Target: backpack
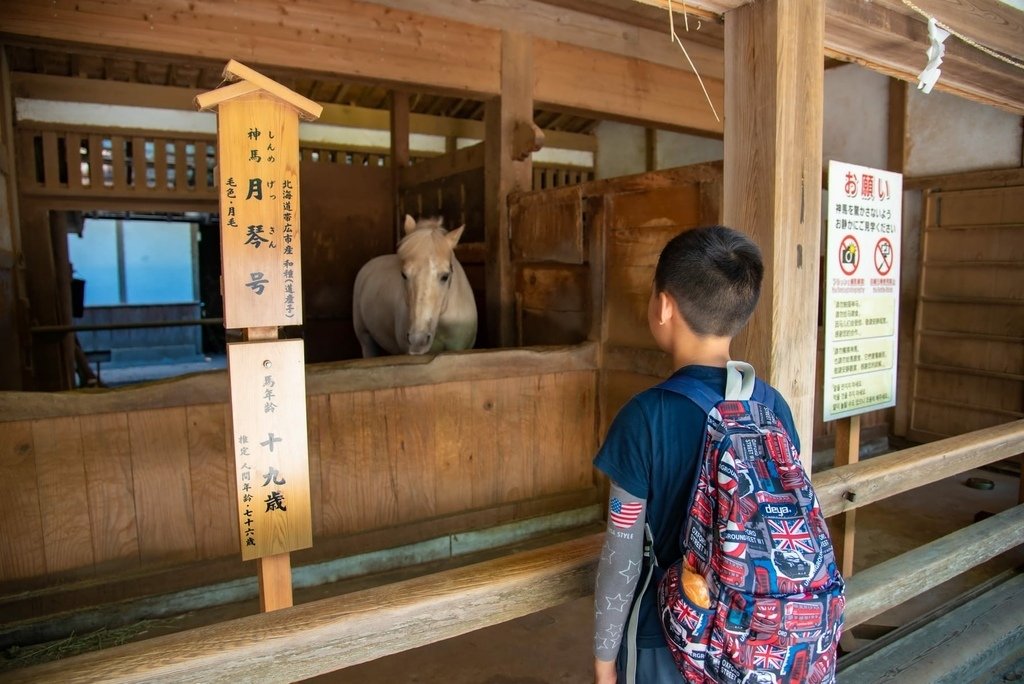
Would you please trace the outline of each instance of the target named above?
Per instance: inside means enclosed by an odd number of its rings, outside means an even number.
[[[702,383],[688,377],[670,378],[658,387],[684,395],[708,413],[702,458],[680,540],[683,557],[664,572],[658,583],[657,605],[669,650],[685,681],[695,684],[709,682],[736,684],[833,684],[845,600],[843,579],[837,569],[830,537],[816,497],[789,435],[766,401],[774,402],[775,393],[762,383],[756,383],[752,365],[730,361],[725,399],[721,400]],[[684,564],[695,570],[707,583],[711,606],[707,610],[689,601],[683,590]]]

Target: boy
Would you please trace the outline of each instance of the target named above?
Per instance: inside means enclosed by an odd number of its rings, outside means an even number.
[[[657,610],[658,568],[644,591],[644,524],[650,527],[654,541],[653,550],[659,568],[665,568],[680,558],[679,540],[701,456],[707,415],[694,403],[680,394],[655,387],[635,396],[619,411],[594,462],[611,480],[609,521],[595,589],[595,671],[597,684],[621,682],[652,684],[683,681],[664,640]],[[671,356],[677,374],[690,375],[707,385],[720,397],[724,396],[731,340],[745,325],[757,303],[764,269],[759,250],[749,237],[720,225],[685,231],[668,242],[658,261],[648,311],[648,324],[659,347]],[[766,403],[780,419],[800,450],[790,408],[774,389],[768,388]],[[635,630],[635,657],[633,661],[629,633]],[[636,625],[628,625],[633,612]]]

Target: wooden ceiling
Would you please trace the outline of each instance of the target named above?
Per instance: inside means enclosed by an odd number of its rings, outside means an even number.
[[[94,50],[77,47],[23,45],[7,45],[9,63],[12,71],[17,72],[209,90],[222,84],[223,63],[203,60],[184,60],[159,56]],[[382,85],[343,81],[324,74],[309,75],[272,68],[259,68],[261,72],[301,95],[323,104],[339,104],[375,109],[388,109],[389,89]],[[410,93],[410,109],[413,113],[482,121],[484,113],[484,103],[478,100],[421,93]],[[537,109],[534,114],[535,122],[544,130],[590,134],[599,120],[566,113]]]

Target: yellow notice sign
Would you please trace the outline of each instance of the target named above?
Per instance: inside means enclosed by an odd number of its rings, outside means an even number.
[[[310,547],[312,543],[304,373],[303,340],[283,340],[228,344],[228,349],[236,475],[242,558],[248,560]]]
[[[299,167],[298,116],[293,108],[262,92],[255,92],[220,103],[218,107],[218,154],[220,193],[223,284],[226,328],[271,327],[302,324],[298,173]]]
[[[829,421],[895,405],[900,265],[900,239],[902,223],[902,175],[885,171],[832,161],[829,166],[828,237],[826,253],[824,384],[823,398],[824,420]]]

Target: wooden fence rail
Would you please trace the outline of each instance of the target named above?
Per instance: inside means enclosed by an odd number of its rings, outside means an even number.
[[[351,666],[469,632],[590,595],[603,536],[599,534],[419,578],[100,651],[10,673],[10,682],[200,682],[227,682],[241,679],[294,681]],[[1024,504],[1011,509],[850,577],[848,588],[847,627],[856,625],[1024,541]],[[823,473],[815,482],[826,514],[832,515],[1024,450],[1024,420],[879,457]],[[863,496],[873,474],[881,483]],[[842,498],[845,491],[857,493],[852,502]],[[904,482],[887,476],[902,471]]]
[[[814,477],[814,487],[825,516],[833,516],[954,475],[984,465],[1024,453],[1024,419],[909,448],[890,454],[824,472]]]
[[[599,534],[415,579],[164,636],[9,673],[8,682],[176,682],[297,681],[459,635],[552,607],[591,593],[596,562],[604,536]]]

